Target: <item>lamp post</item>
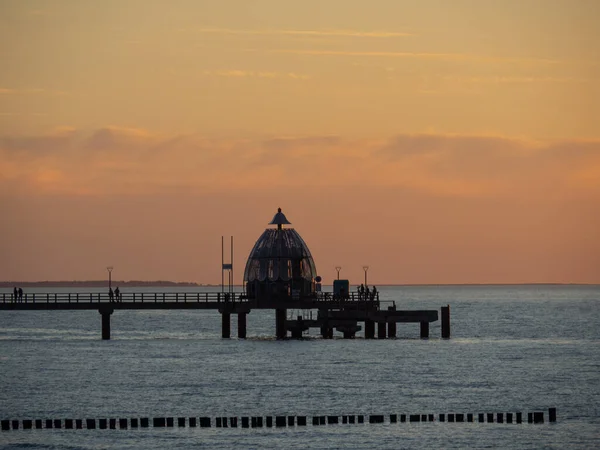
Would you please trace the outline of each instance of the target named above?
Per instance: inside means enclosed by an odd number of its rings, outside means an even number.
[[[111,289],[111,275],[113,268],[113,266],[108,266],[107,269],[109,277],[109,289]]]
[[[367,272],[369,268],[368,264],[363,266],[364,274],[364,283],[366,288],[368,286],[367,279]]]
[[[339,281],[340,277],[340,272],[342,268],[341,266],[336,266],[335,268],[337,272],[337,278]]]

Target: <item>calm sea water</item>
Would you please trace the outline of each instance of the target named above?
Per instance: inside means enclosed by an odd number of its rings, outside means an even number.
[[[254,311],[248,316],[248,340],[221,340],[219,313],[204,311],[116,311],[112,317],[112,341],[100,340],[101,317],[97,312],[0,311],[0,418],[20,419],[137,417],[385,414],[510,412],[558,409],[557,424],[530,425],[447,423],[307,426],[281,429],[177,428],[125,430],[27,430],[0,432],[1,448],[59,448],[82,449],[111,448],[153,449],[176,448],[334,448],[347,449],[392,448],[597,448],[600,444],[600,286],[438,286],[434,287],[380,287],[381,299],[395,301],[399,309],[436,309],[450,303],[452,319],[452,340],[440,340],[440,322],[432,323],[429,340],[419,340],[419,324],[398,324],[398,339],[386,340],[343,339],[321,340],[313,329],[310,340],[274,340],[274,313]],[[43,288],[26,292],[72,292],[76,290]],[[155,292],[158,288],[126,288],[138,292]],[[205,291],[199,288],[179,288],[179,292]],[[232,317],[232,336],[236,330],[236,321]]]

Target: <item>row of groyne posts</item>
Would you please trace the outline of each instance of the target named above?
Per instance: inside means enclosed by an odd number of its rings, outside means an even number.
[[[1,420],[1,431],[18,430],[45,429],[124,429],[178,427],[223,428],[243,428],[302,427],[310,424],[314,426],[348,424],[383,424],[436,422],[436,414],[392,414],[388,415],[324,415],[308,417],[299,415],[224,417],[192,417],[116,418],[84,419],[45,419]],[[437,422],[460,423],[475,423],[520,424],[524,423],[535,424],[545,424],[545,415],[543,411],[527,412],[524,422],[524,416],[522,412],[466,414],[462,413],[438,414]],[[548,422],[552,423],[556,422],[556,408],[548,408]]]

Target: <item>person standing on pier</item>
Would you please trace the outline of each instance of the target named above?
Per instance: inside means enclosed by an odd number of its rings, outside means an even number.
[[[18,290],[19,302],[21,303],[23,299],[23,292],[22,288],[19,287]]]
[[[378,301],[378,292],[376,286],[373,286],[371,296],[372,294],[372,298],[370,299],[374,300],[377,299]]]
[[[109,301],[112,303],[114,300],[114,294],[112,288],[109,288]]]
[[[13,302],[16,303],[18,298],[18,291],[17,287],[14,287],[13,294]]]
[[[114,292],[115,296],[115,300],[118,302],[122,301],[121,300],[120,296],[120,292],[119,287],[116,287],[115,291]]]

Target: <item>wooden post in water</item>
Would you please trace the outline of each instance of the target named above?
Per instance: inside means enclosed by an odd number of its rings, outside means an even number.
[[[441,337],[446,339],[450,338],[450,308],[448,304],[447,306],[443,307],[441,307]]]
[[[285,339],[286,335],[286,328],[285,323],[286,319],[287,311],[286,309],[275,309],[276,321],[276,339]]]
[[[113,307],[109,306],[102,305],[99,309],[99,313],[101,314],[102,318],[102,340],[110,340],[111,333],[110,316],[114,311]]]
[[[373,339],[375,334],[375,325],[373,321],[369,319],[365,319],[365,339]]]
[[[230,313],[228,312],[222,312],[222,338],[227,339],[229,339],[231,335],[230,325]]]
[[[420,337],[423,338],[429,338],[429,322],[427,322],[423,321],[425,322],[420,322]]]
[[[389,322],[388,325],[388,338],[394,338],[396,337],[397,327],[396,322]]]
[[[238,338],[241,339],[246,339],[246,325],[247,313],[243,312],[239,313],[238,314]]]
[[[387,326],[386,322],[378,322],[377,326],[378,328],[378,339],[385,339],[387,336]]]

